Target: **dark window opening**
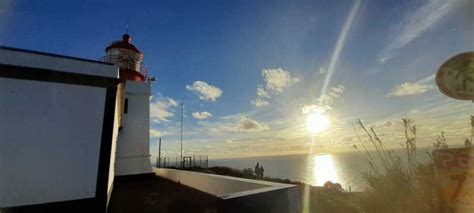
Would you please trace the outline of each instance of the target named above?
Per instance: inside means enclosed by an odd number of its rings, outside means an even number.
[[[126,97],[124,107],[124,114],[127,114],[128,110],[128,100]]]

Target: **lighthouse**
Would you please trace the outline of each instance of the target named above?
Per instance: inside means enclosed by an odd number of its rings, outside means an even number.
[[[106,56],[100,61],[29,50],[0,46],[0,145],[0,212],[108,212],[135,212],[146,209],[159,212],[177,208],[176,204],[189,208],[202,207],[211,212],[227,212],[237,209],[247,212],[260,212],[265,209],[274,212],[300,212],[299,188],[294,185],[276,183],[162,168],[152,169],[149,157],[149,123],[151,84],[143,64],[143,54],[132,44],[130,35],[126,34],[119,40],[111,43],[105,50]],[[149,194],[159,192],[151,201],[162,201],[157,206],[155,202],[134,202],[149,199]],[[181,183],[176,184],[164,179]],[[169,192],[176,193],[169,197]]]
[[[149,105],[151,92],[151,86],[150,82],[146,81],[147,75],[147,71],[143,61],[143,53],[131,43],[131,36],[125,33],[120,40],[112,42],[105,50],[106,56],[102,59],[106,62],[112,63],[119,68],[119,78],[122,83],[123,98],[121,101],[121,118],[115,155],[116,155],[115,168],[115,176],[135,175],[152,173],[149,150],[149,118],[150,110]]]

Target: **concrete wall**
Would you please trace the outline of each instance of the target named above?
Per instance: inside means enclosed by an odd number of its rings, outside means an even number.
[[[218,201],[217,208],[218,212],[224,212],[228,213],[237,212],[251,212],[266,213],[264,212],[273,213],[301,213],[300,193],[299,188],[295,186],[295,187],[276,189],[258,193],[249,194],[241,196],[229,198],[225,198]]]
[[[149,104],[150,98],[150,92],[151,88],[149,83],[143,82],[126,81],[125,88],[125,99],[128,99],[127,113],[122,113],[122,127],[119,133],[119,140],[117,146],[116,176],[141,174],[148,173],[152,173],[149,150],[149,116],[150,108]]]
[[[219,197],[228,196],[235,193],[265,188],[271,186],[267,184],[262,184],[262,181],[254,181],[246,179],[237,178],[225,176],[207,174],[203,173],[191,172],[181,170],[156,168],[155,170],[156,174],[160,176],[183,184],[207,193],[215,195]]]
[[[0,208],[48,203],[92,198],[97,199],[99,174],[99,167],[105,165],[98,162],[113,165],[115,158],[101,159],[101,145],[110,144],[114,150],[117,135],[115,131],[106,135],[113,134],[112,141],[104,141],[103,133],[107,88],[99,84],[106,81],[111,82],[118,76],[118,69],[112,65],[92,61],[76,59],[65,56],[57,56],[49,54],[5,48],[0,48],[0,200]],[[111,173],[112,179],[104,180],[102,189],[111,191],[113,179],[113,169],[109,169],[101,177]],[[79,83],[74,83],[74,79],[58,73],[74,73]],[[98,77],[92,86],[88,86],[92,75]],[[42,76],[40,80],[35,79],[36,76]],[[59,83],[64,80],[70,83]],[[27,80],[22,78],[28,75]],[[54,71],[55,75],[49,75]],[[100,195],[101,199],[106,195]]]
[[[95,196],[100,147],[101,141],[105,94],[106,90],[103,88],[33,81],[0,78],[0,139],[0,207],[23,205],[87,198]]]
[[[157,175],[180,183],[196,189],[216,196],[220,199],[218,203],[219,212],[300,212],[300,197],[299,188],[294,185],[247,179],[225,176],[170,169],[155,168],[154,170]]]

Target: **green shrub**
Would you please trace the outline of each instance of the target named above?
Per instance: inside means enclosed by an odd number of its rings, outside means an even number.
[[[251,168],[247,168],[242,170],[243,175],[247,177],[251,177],[256,176],[254,172]]]

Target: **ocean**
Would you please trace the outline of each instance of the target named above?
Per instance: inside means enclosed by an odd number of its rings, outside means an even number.
[[[354,191],[360,191],[367,187],[367,186],[362,176],[364,171],[369,171],[370,167],[368,161],[366,152],[339,152],[341,153],[302,155],[289,155],[273,156],[257,157],[209,160],[209,166],[225,166],[240,169],[250,168],[253,169],[258,161],[264,167],[266,176],[288,179],[304,182],[316,186],[321,186],[328,180],[334,182],[340,183],[344,189]],[[417,153],[417,158],[418,162],[427,162],[429,158],[425,151],[422,150]],[[403,150],[396,151],[403,159],[405,156]],[[376,154],[374,151],[371,151],[372,156]]]

